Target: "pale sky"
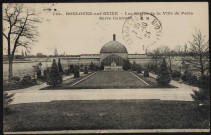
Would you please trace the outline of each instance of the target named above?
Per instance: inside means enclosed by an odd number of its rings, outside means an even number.
[[[39,15],[43,18],[43,22],[38,25],[39,29],[38,29],[40,36],[38,39],[38,42],[33,45],[31,50],[31,54],[41,53],[51,55],[54,53],[54,49],[57,48],[59,54],[64,52],[69,55],[78,54],[98,54],[102,46],[106,43],[112,40],[113,33],[117,35],[116,40],[125,45],[129,53],[143,53],[143,50],[135,44],[129,45],[124,41],[122,31],[125,20],[99,20],[99,15],[66,15],[66,12],[118,12],[118,17],[127,17],[130,15],[125,15],[125,12],[161,12],[161,16],[156,14],[155,15],[162,25],[162,36],[159,41],[152,47],[150,49],[163,45],[168,46],[173,49],[178,45],[182,46],[192,40],[192,36],[191,33],[195,33],[196,29],[200,29],[203,34],[208,36],[209,27],[208,18],[208,3],[201,3],[197,2],[189,3],[170,2],[168,3],[66,3],[48,4],[50,3],[42,4],[24,4],[25,7],[33,8],[37,10],[36,11],[42,13]],[[192,12],[194,15],[163,15],[163,12]],[[63,15],[53,15],[54,8]],[[4,39],[4,49],[7,42]],[[114,17],[113,14],[107,17]],[[51,9],[51,11],[45,10],[43,9]],[[19,52],[21,52],[22,48],[19,48]],[[107,15],[103,15],[104,18]]]

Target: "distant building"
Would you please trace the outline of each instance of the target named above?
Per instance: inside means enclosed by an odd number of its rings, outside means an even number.
[[[135,61],[138,64],[142,65],[147,63],[147,55],[145,54],[128,54],[127,48],[122,44],[117,41],[116,40],[116,36],[114,33],[113,38],[113,40],[109,42],[102,46],[101,51],[100,49],[100,54],[87,54],[75,55],[71,55],[67,57],[63,57],[60,59],[65,60],[67,60],[69,64],[75,64],[90,65],[91,62],[95,63],[95,64],[100,66],[102,62],[105,66],[110,66],[112,62],[115,62],[116,66],[122,66],[125,59],[128,59],[131,63]]]

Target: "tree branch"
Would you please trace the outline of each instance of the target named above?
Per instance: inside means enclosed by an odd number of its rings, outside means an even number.
[[[4,32],[2,32],[4,37],[8,40],[8,38]]]

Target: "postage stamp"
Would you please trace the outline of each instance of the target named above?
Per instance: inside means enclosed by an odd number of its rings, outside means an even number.
[[[147,47],[154,45],[159,41],[162,36],[162,24],[158,18],[154,15],[150,13],[144,12],[143,12],[138,15],[134,15],[127,19],[124,23],[122,30],[122,32],[124,40],[128,46],[132,47],[133,48],[143,48],[144,51]]]

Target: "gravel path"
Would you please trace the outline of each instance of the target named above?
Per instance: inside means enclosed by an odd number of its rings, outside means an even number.
[[[17,90],[9,91],[9,93],[15,93],[14,100],[12,104],[26,103],[37,102],[49,102],[55,100],[101,100],[122,99],[152,99],[169,100],[190,101],[192,101],[190,94],[193,93],[192,89],[197,89],[199,88],[195,87],[180,83],[172,80],[171,84],[179,88],[151,88],[129,89],[88,89],[66,90],[38,90],[47,86],[47,84],[43,84],[34,86],[29,88]],[[64,78],[64,81],[65,80],[74,76],[69,76]],[[156,75],[151,73],[150,72],[150,76],[155,77],[156,77]]]

